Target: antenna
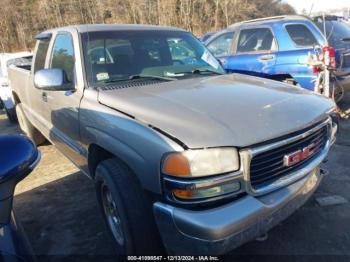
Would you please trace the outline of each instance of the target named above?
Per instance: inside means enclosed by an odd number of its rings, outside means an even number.
[[[310,8],[309,15],[308,16],[310,17],[314,6],[314,2],[312,2],[312,4]]]
[[[322,18],[323,22],[323,25],[324,35],[327,41],[326,43],[328,46],[328,41],[326,29],[326,23],[325,19],[326,19],[324,11],[322,14],[323,20]]]

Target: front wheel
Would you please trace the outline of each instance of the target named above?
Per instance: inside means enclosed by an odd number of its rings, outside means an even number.
[[[152,210],[152,202],[148,196],[144,192],[135,175],[124,163],[115,158],[103,161],[97,166],[95,174],[95,181],[97,196],[105,221],[116,251],[120,255],[126,255],[135,254],[144,255],[146,254],[153,255],[162,253],[162,248],[158,231],[154,218]]]

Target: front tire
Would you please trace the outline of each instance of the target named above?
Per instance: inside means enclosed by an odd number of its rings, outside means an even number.
[[[43,144],[46,140],[44,136],[33,126],[27,118],[24,113],[23,108],[21,103],[20,103],[16,105],[16,112],[19,124],[20,127],[23,132],[37,145]]]
[[[104,219],[118,255],[125,255],[136,254],[143,255],[147,254],[152,255],[160,254],[162,250],[160,239],[157,227],[154,220],[152,209],[152,202],[144,192],[141,186],[132,171],[122,162],[115,158],[102,161],[96,168],[95,177],[97,197],[104,217]]]

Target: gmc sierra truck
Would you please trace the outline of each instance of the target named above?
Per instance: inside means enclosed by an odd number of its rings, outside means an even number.
[[[223,68],[202,43],[190,33],[177,28],[139,25],[78,25],[46,31],[38,35],[32,69],[10,68],[9,74],[20,127],[38,144],[48,140],[96,183],[97,197],[116,250],[120,254],[156,254],[164,249],[171,254],[223,254],[244,243],[262,235],[291,214],[306,201],[318,186],[323,176],[320,167],[335,139],[337,125],[333,118],[335,106],[331,100],[284,83],[237,74],[225,74]]]

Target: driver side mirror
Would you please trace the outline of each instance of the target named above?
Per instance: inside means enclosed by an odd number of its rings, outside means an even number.
[[[74,89],[74,85],[70,82],[67,79],[66,72],[62,69],[44,69],[37,71],[34,76],[34,84],[36,88],[44,90],[55,91],[73,91]]]
[[[36,147],[30,139],[22,135],[5,135],[0,137],[0,212],[0,224],[8,224],[10,220],[12,208],[12,203],[14,192],[16,185],[32,171],[38,163],[40,159],[40,154]]]

